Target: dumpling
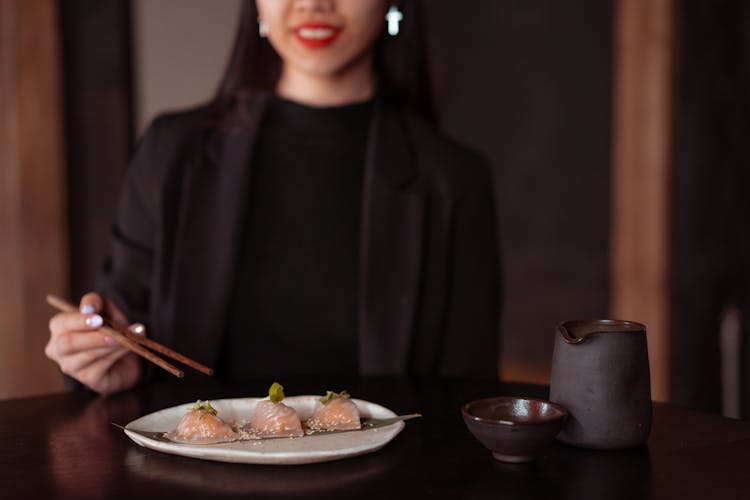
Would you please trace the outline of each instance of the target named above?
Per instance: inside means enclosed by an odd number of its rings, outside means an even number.
[[[261,438],[266,437],[300,437],[304,435],[300,419],[295,409],[288,406],[282,403],[284,397],[283,388],[280,384],[274,382],[269,390],[269,399],[259,401],[254,410],[250,422],[250,426]]]
[[[253,413],[250,424],[253,429],[258,433],[259,437],[299,437],[304,435],[299,417],[294,409],[280,402],[276,403],[269,400],[263,400],[258,403]]]
[[[234,439],[236,434],[232,427],[219,417],[217,415],[217,411],[212,407],[208,401],[199,401],[189,409],[190,411],[181,418],[176,429],[169,438],[183,441],[204,443],[229,441]]]
[[[351,400],[349,394],[345,391],[337,393],[328,390],[326,396],[317,401],[315,407],[313,415],[307,422],[309,428],[315,430],[349,430],[358,429],[361,427],[359,410],[355,403]]]

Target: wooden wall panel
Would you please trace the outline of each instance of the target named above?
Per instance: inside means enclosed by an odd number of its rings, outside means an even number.
[[[63,57],[64,64],[65,136],[67,167],[68,209],[70,253],[70,297],[75,302],[85,293],[94,289],[103,263],[111,249],[111,229],[124,172],[131,155],[133,139],[130,52],[130,6],[127,0],[66,0],[60,4]]]
[[[61,114],[57,17],[57,2],[53,0],[3,0],[0,4],[0,233],[0,329],[0,398],[49,392],[62,388],[58,370],[42,353],[49,334],[47,327],[51,311],[44,301],[45,293],[65,294],[68,284],[64,162],[61,135]]]
[[[670,288],[669,284],[671,227],[670,198],[672,179],[672,140],[673,132],[675,37],[675,10],[677,0],[618,0],[616,10],[615,62],[611,242],[611,314],[618,318],[638,321],[647,324],[653,398],[660,400],[669,400]]]

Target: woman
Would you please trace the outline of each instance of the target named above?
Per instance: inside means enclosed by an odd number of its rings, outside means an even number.
[[[146,376],[140,360],[98,332],[102,313],[121,323],[140,322],[132,327],[179,351],[217,368],[217,374],[230,379],[303,373],[411,374],[496,377],[498,288],[494,221],[487,165],[480,157],[446,139],[433,130],[415,14],[403,5],[402,33],[389,41],[383,20],[389,5],[382,0],[257,0],[244,3],[241,24],[229,68],[212,103],[196,110],[158,117],[142,139],[128,173],[115,224],[113,254],[99,291],[82,297],[79,313],[59,313],[50,322],[51,337],[45,353],[67,374],[101,394],[130,389]]]

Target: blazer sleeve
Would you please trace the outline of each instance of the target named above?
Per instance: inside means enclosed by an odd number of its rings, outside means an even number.
[[[474,377],[498,379],[500,286],[495,216],[489,165],[483,158],[469,168],[470,178],[466,188],[456,202],[452,234],[447,310],[440,375],[449,376]]]
[[[159,160],[155,158],[158,142],[159,119],[157,119],[149,128],[140,140],[132,161],[127,171],[117,207],[115,220],[112,229],[112,245],[111,254],[105,264],[97,287],[102,294],[111,299],[121,308],[131,322],[140,322],[149,326],[149,314],[158,221],[157,177],[154,166]]]

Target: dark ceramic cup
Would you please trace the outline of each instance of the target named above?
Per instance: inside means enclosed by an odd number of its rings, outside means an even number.
[[[645,326],[636,322],[613,320],[576,320],[562,322],[558,326],[555,338],[550,385],[550,400],[567,408],[568,416],[557,439],[564,443],[585,448],[602,449],[621,449],[640,445],[646,441],[650,433],[652,410],[648,356]]]

